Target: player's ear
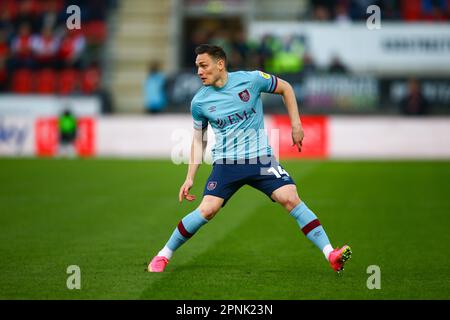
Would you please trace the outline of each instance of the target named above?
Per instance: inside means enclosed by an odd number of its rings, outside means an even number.
[[[218,59],[217,62],[218,67],[220,71],[224,70],[225,66],[225,61],[222,59]]]

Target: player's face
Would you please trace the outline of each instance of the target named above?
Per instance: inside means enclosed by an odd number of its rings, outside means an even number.
[[[221,60],[217,61],[206,53],[197,55],[196,62],[195,62],[198,69],[197,73],[200,78],[204,86],[212,85],[220,78],[220,74],[222,70],[222,66]]]

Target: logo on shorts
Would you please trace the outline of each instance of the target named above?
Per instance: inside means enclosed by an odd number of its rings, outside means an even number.
[[[238,94],[240,98],[243,102],[248,102],[250,98],[250,95],[247,89],[243,91]]]
[[[212,106],[208,108],[208,111],[211,112],[211,113],[216,111],[216,106]]]
[[[211,191],[215,189],[217,185],[217,182],[215,181],[210,181],[209,183],[208,181],[207,190]]]

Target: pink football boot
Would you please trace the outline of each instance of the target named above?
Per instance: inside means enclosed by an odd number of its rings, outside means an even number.
[[[328,259],[333,270],[337,272],[344,270],[344,265],[347,260],[351,258],[352,253],[351,248],[347,245],[345,245],[341,248],[337,248],[332,251],[329,255]]]
[[[163,272],[165,268],[169,261],[166,257],[162,256],[155,256],[152,260],[148,266],[148,271],[151,272]]]

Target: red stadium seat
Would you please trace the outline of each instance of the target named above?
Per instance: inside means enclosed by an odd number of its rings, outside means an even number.
[[[77,88],[78,87],[80,75],[79,74],[76,70],[72,69],[66,69],[60,73],[59,80],[58,93],[64,95],[73,93]]]
[[[107,32],[105,22],[99,20],[97,21],[88,22],[85,27],[85,35],[89,43],[100,44],[105,40]]]
[[[5,67],[1,65],[0,66],[0,92],[1,92],[7,89],[6,86],[7,88],[8,77],[8,73]]]
[[[37,88],[37,92],[41,94],[51,94],[55,93],[56,83],[57,79],[56,74],[56,72],[50,69],[46,69],[39,71],[34,74],[36,86]]]
[[[422,16],[422,13],[421,0],[402,0],[401,4],[402,12],[402,16],[405,21],[417,21],[421,20]]]
[[[20,94],[27,94],[32,92],[33,90],[33,80],[32,73],[30,70],[26,69],[21,69],[14,72],[12,78],[11,90],[15,93]]]
[[[34,15],[39,15],[41,13],[42,9],[42,5],[41,1],[33,0],[27,0],[31,2],[31,6],[32,12]]]
[[[87,94],[91,94],[98,90],[99,89],[100,81],[100,71],[96,68],[89,68],[82,73],[82,77],[81,88],[83,93]]]
[[[63,0],[40,0],[38,4],[37,5],[39,8],[39,10],[42,14],[42,12],[47,10],[53,6],[55,6],[58,11],[65,11],[66,9],[64,6]]]
[[[0,12],[7,12],[7,16],[12,20],[16,17],[18,9],[18,4],[16,0],[4,0],[0,1]]]
[[[6,59],[9,53],[9,48],[6,42],[0,42],[0,59]]]

